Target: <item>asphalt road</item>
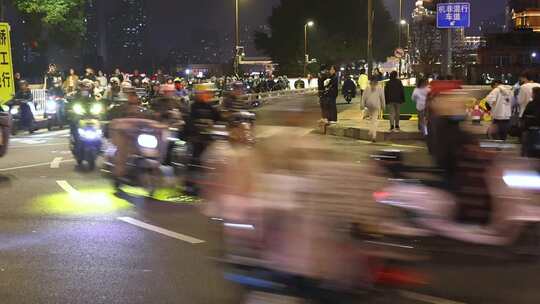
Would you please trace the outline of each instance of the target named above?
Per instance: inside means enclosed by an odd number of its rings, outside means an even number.
[[[8,155],[0,160],[0,303],[240,303],[241,289],[223,279],[222,269],[208,258],[218,247],[219,241],[206,219],[197,211],[197,203],[186,200],[171,202],[157,201],[134,195],[117,198],[109,182],[98,172],[87,172],[77,169],[69,151],[67,131],[55,131],[17,137],[12,140]],[[411,293],[402,292],[389,303],[538,303],[540,295],[536,285],[540,278],[540,267],[537,263],[518,264],[501,261],[469,260],[460,258],[457,262],[435,261],[418,264],[418,268],[429,274],[431,285]],[[315,97],[295,97],[285,100],[275,100],[259,111],[258,137],[268,137],[284,132],[297,132],[302,135],[319,137],[311,133],[318,117],[318,104]],[[372,144],[353,140],[330,137],[320,138],[332,144],[336,150],[348,150],[351,163],[367,162],[370,153],[393,144]],[[284,109],[301,110],[305,125],[295,128],[282,127],[279,115]],[[413,151],[425,156],[423,144],[415,142],[394,146]],[[350,105],[340,105],[341,111]]]

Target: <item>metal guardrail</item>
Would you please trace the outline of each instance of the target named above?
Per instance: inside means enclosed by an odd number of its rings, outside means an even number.
[[[31,92],[33,96],[33,99],[35,107],[35,111],[34,115],[38,115],[43,114],[46,106],[46,100],[47,94],[45,89],[32,89]]]
[[[285,90],[267,92],[263,93],[247,94],[245,96],[249,102],[250,101],[273,98],[280,97],[305,94],[318,92],[316,88],[309,88],[307,89]]]

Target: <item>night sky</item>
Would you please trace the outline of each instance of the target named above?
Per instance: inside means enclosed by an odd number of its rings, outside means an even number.
[[[151,25],[153,34],[151,40],[161,54],[172,48],[189,48],[190,43],[193,32],[201,28],[216,30],[220,33],[232,35],[234,30],[234,0],[151,0],[148,8],[151,19]],[[241,23],[250,25],[254,27],[265,23],[272,11],[272,7],[279,4],[280,0],[240,0]],[[473,27],[482,21],[503,12],[507,0],[473,0],[472,5],[472,19]],[[392,14],[397,20],[399,0],[383,0]],[[403,0],[405,7],[404,15],[409,17],[416,0]],[[339,5],[339,0],[331,0],[334,4]]]

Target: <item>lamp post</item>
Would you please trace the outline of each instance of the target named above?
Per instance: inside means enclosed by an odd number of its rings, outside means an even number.
[[[403,5],[402,0],[399,0],[399,17],[400,23],[398,27],[398,47],[401,48],[402,48],[402,22],[404,21],[403,16]]]
[[[239,70],[240,58],[240,53],[239,55],[240,49],[240,40],[239,19],[239,0],[235,0],[235,49],[234,70],[234,75],[238,75]]]
[[[373,27],[374,15],[373,0],[368,0],[368,33],[367,50],[368,70],[368,74],[371,78],[372,75],[373,69]]]
[[[309,62],[308,45],[308,28],[314,26],[314,22],[312,21],[308,21],[304,26],[304,76],[307,76],[307,67]]]
[[[402,19],[400,21],[400,34],[401,32],[402,27],[406,26],[407,28],[407,32],[405,48],[407,48],[408,49],[410,41],[410,25],[406,20]],[[402,68],[403,60],[404,59],[400,58],[399,70],[399,74],[401,77],[402,72]],[[402,48],[401,43],[401,34],[400,37],[400,48]]]

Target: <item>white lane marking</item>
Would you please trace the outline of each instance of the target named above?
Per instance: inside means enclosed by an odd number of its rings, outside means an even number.
[[[58,146],[65,146],[69,144],[67,143],[57,143],[55,144],[37,144],[32,146],[32,148],[41,147]],[[28,148],[28,146],[9,146],[9,149],[24,149]]]
[[[22,140],[19,142],[24,144],[31,145],[44,144],[48,141],[44,140],[38,140],[28,139],[24,139],[26,140]]]
[[[72,196],[76,196],[80,195],[80,192],[72,186],[66,181],[64,180],[59,180],[61,181],[56,181],[56,182],[58,185],[59,186],[70,195]]]
[[[156,226],[128,217],[119,217],[118,220],[122,221],[129,224],[145,229],[158,233],[186,242],[193,244],[198,244],[205,243],[205,241],[189,236],[178,233]]]
[[[61,163],[63,159],[62,157],[55,157],[51,163],[49,168],[56,169],[60,168]]]
[[[400,295],[408,299],[413,300],[414,300],[426,303],[437,304],[466,304],[464,303],[450,300],[422,294],[406,291],[400,291]]]
[[[57,136],[64,135],[67,133],[69,133],[69,130],[58,130],[60,131],[48,132],[41,133],[39,134],[31,135],[31,137],[36,138],[52,137]]]
[[[37,167],[50,166],[51,164],[51,162],[47,162],[45,163],[41,163],[28,165],[15,167],[7,168],[2,168],[1,167],[0,172],[13,171],[23,169],[33,168]],[[71,160],[65,160],[61,161],[61,163],[72,162],[76,161],[73,159],[69,159]]]

